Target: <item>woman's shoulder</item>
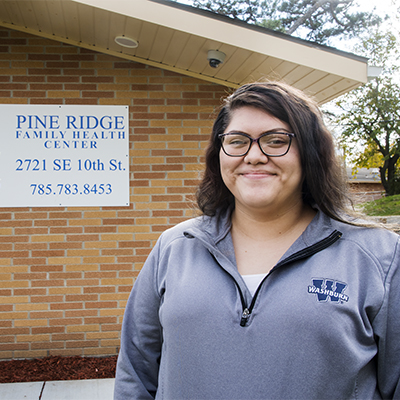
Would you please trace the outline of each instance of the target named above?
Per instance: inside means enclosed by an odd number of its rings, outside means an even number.
[[[164,242],[169,242],[175,239],[180,238],[188,237],[193,230],[197,230],[202,228],[202,226],[206,224],[205,217],[197,216],[198,217],[193,217],[186,220],[182,221],[175,225],[170,227],[163,232],[160,236],[160,240]]]
[[[186,238],[201,237],[208,241],[211,240],[217,242],[222,238],[225,237],[230,228],[230,210],[224,210],[213,216],[202,215],[191,218],[181,222],[174,226],[164,231],[161,235],[159,241],[161,241],[165,244],[175,240],[175,239]]]

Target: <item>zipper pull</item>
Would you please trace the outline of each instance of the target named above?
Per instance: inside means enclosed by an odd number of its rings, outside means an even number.
[[[242,317],[240,322],[240,326],[245,327],[243,326],[247,326],[246,325],[251,313],[250,312],[248,308],[245,308],[242,314]]]

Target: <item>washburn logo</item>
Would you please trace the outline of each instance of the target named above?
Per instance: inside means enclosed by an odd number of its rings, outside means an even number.
[[[312,285],[308,285],[308,293],[316,294],[318,302],[326,302],[329,300],[336,303],[341,303],[348,302],[349,298],[350,297],[343,293],[348,285],[342,282],[326,279],[314,278],[316,279],[312,279]]]

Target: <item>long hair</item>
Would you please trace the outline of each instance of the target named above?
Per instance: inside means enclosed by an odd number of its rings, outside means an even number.
[[[234,204],[234,197],[225,185],[221,177],[219,156],[221,145],[218,135],[224,132],[232,117],[232,113],[237,109],[245,106],[249,106],[257,108],[288,124],[296,135],[300,155],[303,178],[302,197],[304,203],[318,208],[333,219],[343,221],[350,201],[347,192],[347,185],[345,172],[337,156],[332,135],[324,124],[321,112],[315,102],[300,91],[288,85],[278,82],[257,82],[242,86],[226,99],[214,123],[205,158],[206,166],[202,181],[199,186],[196,196],[198,206],[204,215],[214,216],[219,208],[225,208]]]

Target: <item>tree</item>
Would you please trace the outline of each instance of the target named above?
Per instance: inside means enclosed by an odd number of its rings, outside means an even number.
[[[250,23],[259,25],[323,44],[328,44],[330,40],[335,37],[347,38],[357,36],[369,28],[378,24],[382,19],[373,13],[358,11],[354,0],[226,0],[191,0],[194,7],[208,10]]]
[[[379,63],[384,66],[383,73],[366,84],[343,96],[335,102],[339,112],[334,113],[333,121],[340,127],[339,138],[340,143],[348,160],[358,167],[379,167],[381,180],[387,196],[400,193],[399,177],[400,139],[400,86],[396,81],[396,75],[400,69],[395,65],[399,58],[398,41],[392,33],[378,33],[363,41],[357,49],[370,57],[370,64]]]

